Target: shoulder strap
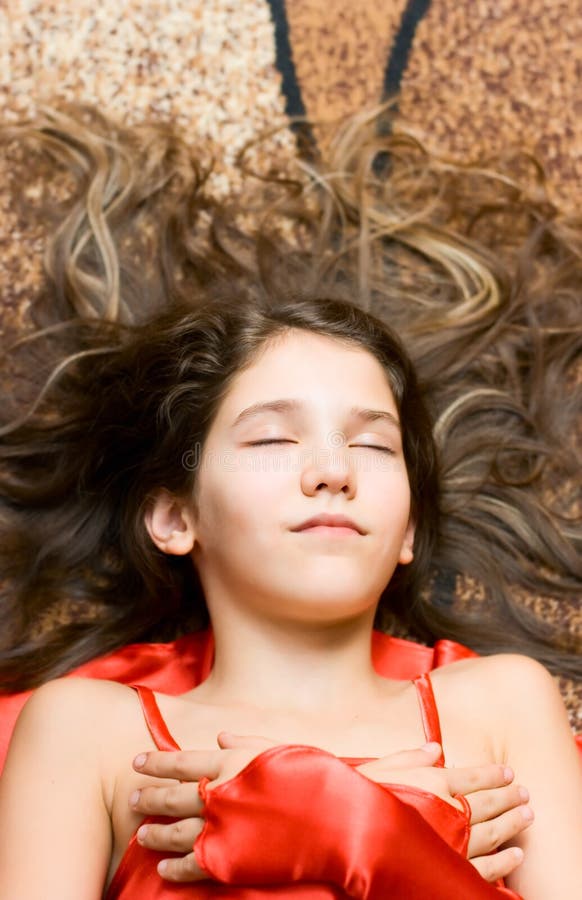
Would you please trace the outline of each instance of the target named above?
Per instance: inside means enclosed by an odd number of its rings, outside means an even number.
[[[437,742],[442,745],[442,738],[439,717],[429,672],[426,672],[413,680],[417,693],[422,719],[424,731],[427,742]],[[441,755],[435,764],[442,767],[445,763],[444,754],[441,749]]]
[[[170,733],[163,718],[152,690],[147,687],[142,685],[132,684],[131,686],[137,693],[142,709],[145,721],[156,746],[159,750],[174,751],[181,749]]]

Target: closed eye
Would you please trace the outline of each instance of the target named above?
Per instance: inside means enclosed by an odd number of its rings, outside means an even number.
[[[390,448],[385,446],[369,444],[360,444],[358,445],[351,445],[353,446],[374,449],[387,453],[394,456],[394,451]]]
[[[262,445],[275,444],[286,443],[293,442],[288,439],[263,439],[258,441],[250,443],[250,446],[258,446]]]
[[[251,442],[249,446],[257,446],[273,444],[295,443],[289,439],[262,439],[262,440]],[[390,448],[382,445],[364,444],[354,444],[353,447],[361,447],[378,450],[387,454],[394,455],[394,451]]]

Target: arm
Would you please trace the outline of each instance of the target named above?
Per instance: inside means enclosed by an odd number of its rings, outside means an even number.
[[[514,769],[518,778],[528,786],[536,816],[532,826],[515,840],[525,851],[524,864],[507,879],[510,886],[530,900],[569,900],[582,895],[582,770],[576,746],[573,741],[565,708],[554,680],[543,667],[529,658],[508,655],[490,658],[486,677],[489,693],[497,698],[497,728],[505,733],[505,758]],[[503,702],[499,711],[499,699]]]
[[[30,900],[97,900],[101,897],[111,850],[111,828],[100,779],[99,737],[94,708],[87,701],[86,681],[67,680],[50,683],[38,690],[27,703],[17,723],[0,786],[0,820],[2,824],[2,839],[0,843],[0,899],[23,898]]]

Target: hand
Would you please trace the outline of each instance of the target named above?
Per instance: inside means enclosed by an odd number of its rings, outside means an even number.
[[[268,748],[277,746],[277,742],[258,736],[235,736],[222,731],[216,738],[220,749],[215,751],[152,752],[138,756],[134,761],[134,768],[141,773],[160,778],[175,779],[181,783],[163,787],[146,787],[132,794],[129,801],[132,810],[147,816],[167,816],[180,820],[168,825],[153,824],[143,825],[137,831],[138,842],[145,847],[163,852],[177,852],[186,854],[182,857],[160,861],[157,868],[160,875],[169,881],[186,882],[196,881],[209,877],[199,865],[192,848],[204,825],[203,804],[198,791],[198,783],[204,777],[209,778],[213,787],[234,777],[254,758]]]
[[[531,824],[534,816],[533,811],[527,804],[529,794],[526,788],[513,783],[514,774],[510,768],[494,764],[458,769],[435,768],[434,764],[440,753],[440,744],[429,744],[419,750],[405,751],[361,765],[358,770],[376,782],[402,784],[424,789],[455,805],[454,795],[463,794],[471,807],[471,829],[468,850],[468,859],[486,881],[494,882],[509,875],[523,861],[523,851],[517,847],[506,847],[493,855],[489,855],[500,846],[510,841]]]
[[[515,856],[515,848],[507,848],[491,856],[487,855],[503,843],[507,843],[531,823],[523,816],[528,791],[513,784],[513,772],[496,765],[475,767],[470,769],[448,769],[432,768],[441,753],[439,744],[429,744],[425,748],[400,752],[360,766],[358,770],[372,780],[405,784],[431,791],[453,803],[455,794],[464,794],[471,805],[471,831],[468,852],[469,860],[484,878],[491,882],[506,876],[518,866],[522,858],[521,851]],[[181,820],[167,825],[158,824],[143,826],[138,830],[138,840],[143,846],[163,852],[171,851],[185,853],[183,857],[166,860],[157,868],[160,874],[170,881],[193,881],[205,877],[191,848],[203,828],[202,805],[195,783],[205,774],[216,784],[235,776],[254,756],[277,743],[265,738],[233,736],[222,731],[217,738],[222,751],[152,752],[138,771],[157,777],[177,779],[185,783],[164,787],[146,787],[132,796],[131,805],[134,810],[145,815],[169,816]]]

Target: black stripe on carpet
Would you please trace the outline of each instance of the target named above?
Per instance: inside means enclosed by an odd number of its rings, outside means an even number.
[[[403,76],[407,68],[417,28],[429,9],[431,0],[408,0],[385,67],[382,94],[382,103],[393,98],[394,102],[387,113],[378,120],[377,131],[379,135],[387,135],[391,133],[394,115],[398,110],[398,93],[400,89]],[[377,155],[373,165],[373,170],[378,177],[382,176],[387,177],[390,171],[390,155],[383,151]]]
[[[402,79],[407,67],[417,27],[424,17],[429,9],[431,0],[409,0],[403,13],[399,29],[394,39],[389,57],[385,68],[382,99],[386,100],[393,96],[399,91]]]
[[[267,0],[274,26],[276,66],[282,77],[282,90],[285,100],[285,112],[290,117],[298,117],[305,116],[306,112],[294,64],[290,38],[290,32],[286,12],[284,0]],[[311,126],[304,122],[292,122],[291,127],[296,136],[299,152],[304,155],[312,156],[315,151],[316,143]]]

